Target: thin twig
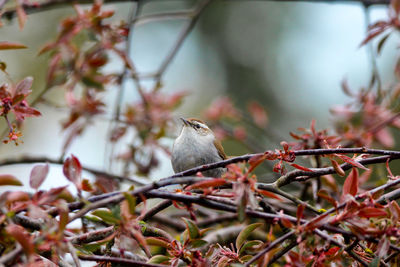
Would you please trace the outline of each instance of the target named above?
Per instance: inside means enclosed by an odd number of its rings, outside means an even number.
[[[321,237],[326,240],[337,246],[342,247],[340,248],[345,248],[345,245],[334,239],[327,234],[322,231],[318,229],[314,229],[314,232]],[[369,265],[368,263],[364,261],[361,257],[352,251],[352,249],[349,249],[345,251],[363,266],[368,267]]]
[[[184,27],[177,39],[171,50],[164,59],[155,75],[154,76],[156,79],[156,84],[159,84],[162,76],[174,58],[181,47],[186,38],[189,34],[195,25],[204,9],[211,1],[212,0],[200,0],[199,4],[197,6],[193,12],[191,18]]]
[[[17,159],[13,159],[7,158],[9,159],[0,160],[0,167],[11,165],[19,164],[38,163],[45,162],[53,164],[62,165],[63,161],[62,160],[54,159],[47,157],[21,156],[23,157],[15,158]],[[133,177],[131,177],[121,176],[102,171],[92,168],[86,166],[82,166],[82,169],[93,174],[97,176],[101,176],[110,179],[117,179],[121,181],[125,181],[133,183],[140,186],[145,184],[140,180]]]
[[[81,260],[87,261],[91,261],[108,262],[117,263],[126,266],[134,266],[153,267],[165,267],[165,265],[163,265],[147,263],[140,261],[118,257],[103,256],[91,255],[84,255],[82,254],[78,256]]]
[[[142,215],[141,215],[136,219],[139,221],[146,221],[152,217],[159,212],[167,208],[172,205],[172,201],[170,200],[165,200],[159,203],[155,206]]]
[[[67,239],[73,244],[81,244],[88,243],[101,240],[109,236],[114,233],[114,226],[111,226],[106,228],[93,231],[82,234],[69,238]]]
[[[152,22],[176,19],[186,19],[192,16],[193,11],[190,11],[184,10],[182,11],[178,11],[165,13],[161,13],[149,14],[141,16],[131,20],[131,24],[137,26]]]
[[[298,245],[298,243],[296,239],[295,239],[291,241],[291,243],[278,252],[274,254],[270,260],[268,261],[267,266],[270,266],[276,261],[283,256],[289,251],[293,248]]]
[[[257,261],[258,259],[278,245],[282,243],[286,240],[291,238],[294,236],[295,232],[293,229],[285,234],[271,242],[268,246],[261,251],[257,253],[254,257],[249,260],[244,266],[248,267],[249,266],[253,263]]]
[[[80,262],[78,258],[77,254],[74,247],[71,243],[72,242],[67,242],[68,249],[71,254],[72,257],[76,267],[81,267]]]

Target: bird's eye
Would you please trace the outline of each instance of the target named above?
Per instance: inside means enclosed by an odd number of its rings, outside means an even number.
[[[194,126],[197,130],[198,129],[201,127],[197,124],[194,124]]]

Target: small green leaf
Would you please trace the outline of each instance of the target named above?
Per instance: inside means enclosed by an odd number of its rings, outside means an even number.
[[[242,230],[239,234],[236,240],[236,247],[239,251],[243,244],[247,239],[248,237],[254,230],[264,224],[260,223],[255,223],[250,225],[249,225]]]
[[[206,234],[205,233],[209,232],[210,231],[214,229],[210,227],[208,228],[206,228],[199,230],[199,236],[202,237]]]
[[[146,238],[146,243],[149,245],[154,246],[158,246],[166,248],[170,247],[169,246],[169,242],[161,238],[155,237],[150,237]]]
[[[200,239],[194,239],[193,241],[192,239],[190,243],[191,247],[192,248],[197,248],[205,246],[208,242],[204,240]]]
[[[21,186],[23,185],[21,181],[18,180],[15,176],[8,174],[1,174],[0,177],[0,186],[12,185],[13,186]]]
[[[147,263],[159,264],[163,263],[167,263],[170,259],[169,257],[162,255],[158,255],[154,256],[147,261]]]
[[[370,263],[368,266],[371,267],[379,267],[380,259],[379,257],[375,257]]]
[[[250,260],[250,259],[254,257],[251,255],[245,255],[241,257],[240,256],[240,260],[244,262],[246,262]],[[244,266],[242,265],[235,265],[238,266]]]
[[[0,70],[4,72],[6,71],[7,65],[5,62],[1,61],[0,62]]]
[[[93,252],[99,250],[101,248],[102,244],[96,243],[92,243],[90,244],[86,244],[82,245],[82,249],[86,251],[84,252]]]
[[[117,224],[121,221],[119,219],[115,217],[115,216],[112,212],[105,210],[97,210],[93,212],[92,213],[92,214],[100,218],[105,222],[109,224]]]
[[[129,209],[130,214],[134,215],[135,214],[136,202],[136,198],[135,198],[130,194],[126,192],[123,193],[123,194],[128,203]]]
[[[95,216],[85,215],[87,216],[82,217],[85,219],[91,222],[97,223],[101,223],[102,221],[101,219]]]
[[[186,218],[182,218],[184,221],[187,227],[189,234],[190,239],[195,239],[199,237],[199,230],[195,223],[189,219]]]
[[[264,243],[262,241],[258,240],[253,240],[251,241],[245,242],[242,246],[239,251],[239,255],[244,252],[250,250],[254,251],[255,250],[259,249]]]
[[[119,220],[121,219],[121,214],[120,216],[121,212],[120,205],[116,205],[111,208],[111,213],[112,211],[113,216]]]
[[[82,80],[83,84],[87,86],[88,87],[95,88],[100,90],[104,90],[104,89],[103,85],[92,78],[92,77],[86,76],[82,78]]]

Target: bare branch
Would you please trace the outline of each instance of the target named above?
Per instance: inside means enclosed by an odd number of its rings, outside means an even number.
[[[165,267],[165,265],[153,264],[147,263],[140,261],[133,260],[125,258],[117,257],[102,256],[92,255],[84,255],[82,254],[78,256],[81,260],[88,261],[98,261],[107,262],[118,263],[122,265],[136,266],[151,267]]]

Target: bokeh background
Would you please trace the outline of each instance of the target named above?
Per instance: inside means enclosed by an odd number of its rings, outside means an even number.
[[[389,86],[395,82],[393,71],[397,56],[398,36],[390,36],[381,54],[376,57],[376,49],[360,45],[366,34],[368,23],[387,17],[387,6],[377,5],[366,8],[359,2],[310,3],[306,2],[252,1],[238,1],[214,1],[205,9],[195,27],[166,71],[162,79],[164,92],[187,91],[188,95],[176,113],[176,117],[201,117],[201,111],[219,96],[229,96],[237,107],[244,108],[248,100],[255,99],[267,109],[269,121],[268,130],[276,137],[272,140],[262,137],[259,151],[278,147],[281,140],[290,140],[289,131],[295,131],[297,127],[307,127],[314,118],[318,129],[331,128],[332,123],[329,111],[331,106],[348,103],[350,99],[341,91],[341,83],[345,78],[353,91],[369,85],[373,65],[371,58],[375,56],[383,86]],[[9,21],[4,20],[4,26],[0,30],[0,40],[15,41],[28,45],[29,49],[0,51],[0,60],[8,63],[7,71],[15,82],[29,75],[34,77],[32,100],[45,88],[45,80],[48,63],[48,55],[38,56],[38,50],[47,42],[55,39],[59,20],[74,13],[72,7],[64,6],[52,10],[31,14],[24,29],[20,30],[16,19]],[[45,156],[56,158],[60,156],[65,137],[60,122],[68,117],[63,104],[63,90],[53,90],[46,96],[56,104],[51,107],[38,103],[37,108],[43,113],[42,117],[28,119],[23,129],[23,144],[16,146],[12,144],[0,144],[0,159],[16,158],[22,155]],[[135,26],[131,45],[131,57],[140,72],[148,73],[156,70],[176,40],[185,20],[176,19],[149,23]],[[80,138],[75,141],[67,153],[76,155],[84,165],[107,171],[109,157],[106,143],[110,123],[108,119],[113,111],[117,90],[111,90],[104,95],[108,106],[107,113],[93,122]],[[141,15],[186,9],[194,6],[197,1],[146,1],[142,4]],[[49,178],[42,187],[47,188],[68,183],[58,166],[52,166]],[[161,154],[161,166],[151,174],[152,180],[171,175],[173,171],[167,155]],[[14,165],[0,168],[0,173],[17,172],[20,179],[27,183],[31,167],[26,165]],[[113,20],[127,20],[132,3],[110,3],[107,7],[117,10]],[[125,85],[124,102],[129,103],[138,98],[133,81],[127,81]],[[233,155],[247,153],[246,148],[227,141],[224,145],[227,153]],[[122,63],[116,60],[105,68],[105,72],[122,71]],[[162,142],[172,147],[173,138],[167,138]],[[143,81],[143,86],[152,87],[151,81]],[[2,74],[0,81],[4,83],[8,79]]]

